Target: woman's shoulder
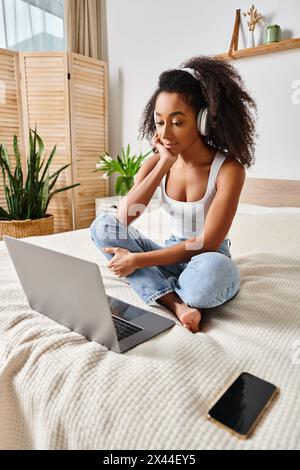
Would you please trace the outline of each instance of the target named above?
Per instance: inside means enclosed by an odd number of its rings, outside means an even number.
[[[244,165],[239,161],[235,158],[228,156],[226,156],[224,155],[225,158],[220,170],[226,169],[224,170],[227,171],[234,171],[242,173],[245,171]]]
[[[244,165],[241,163],[236,159],[229,156],[226,156],[224,161],[222,164],[217,176],[216,185],[217,186],[223,181],[230,179],[244,181],[246,176],[246,171]]]

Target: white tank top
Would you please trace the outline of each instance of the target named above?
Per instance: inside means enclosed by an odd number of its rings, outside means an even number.
[[[160,184],[162,205],[163,208],[169,216],[169,219],[171,234],[182,239],[188,239],[200,234],[203,233],[205,219],[209,208],[216,193],[215,183],[218,172],[226,157],[222,153],[218,151],[215,156],[210,169],[206,191],[202,199],[191,202],[178,201],[171,198],[166,194],[165,186],[166,180],[166,174],[162,179]]]

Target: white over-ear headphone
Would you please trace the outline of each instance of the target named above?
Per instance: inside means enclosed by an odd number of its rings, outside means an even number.
[[[200,109],[200,110],[197,117],[197,128],[201,135],[206,136],[210,134],[210,128],[208,114],[208,107],[204,107]],[[194,69],[187,67],[183,67],[185,68],[180,68],[176,70],[181,70],[186,72],[192,75],[195,79],[199,81],[200,79],[200,75],[198,71]]]
[[[208,110],[207,106],[200,109],[200,110],[197,117],[197,128],[201,135],[206,136],[210,134],[211,129],[208,116]],[[186,67],[184,68],[180,68],[176,70],[181,70],[186,72],[190,74],[197,80],[199,80],[199,74],[196,70],[191,68]],[[155,119],[155,112],[154,114],[154,121]]]

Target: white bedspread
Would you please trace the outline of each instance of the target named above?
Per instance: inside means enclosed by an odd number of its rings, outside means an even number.
[[[4,244],[0,243],[0,449],[263,449],[300,448],[300,214],[271,213],[254,215],[238,213],[231,229],[232,255],[241,272],[242,280],[241,288],[236,297],[219,307],[204,311],[201,334],[191,334],[164,306],[148,307],[151,311],[176,319],[176,325],[166,332],[138,346],[124,354],[116,354],[43,316],[29,308]],[[280,394],[260,422],[251,438],[243,442],[207,420],[207,412],[222,390],[243,371],[247,371],[275,384],[280,388]],[[99,263],[108,294],[145,308],[142,301],[131,289],[126,280],[115,277],[106,266],[106,261],[95,247],[89,237],[89,230],[85,229],[46,237],[32,237],[28,241]]]

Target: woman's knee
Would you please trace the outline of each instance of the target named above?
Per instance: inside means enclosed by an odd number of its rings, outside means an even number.
[[[232,259],[218,252],[210,252],[208,253],[203,253],[194,257],[189,264],[186,278],[187,286],[185,290],[186,298],[190,306],[201,308],[208,308],[220,305],[236,295],[240,287],[240,272]]]
[[[103,241],[108,240],[115,239],[117,235],[117,221],[116,217],[112,214],[106,213],[100,213],[94,220],[90,226],[90,234],[93,241]]]

